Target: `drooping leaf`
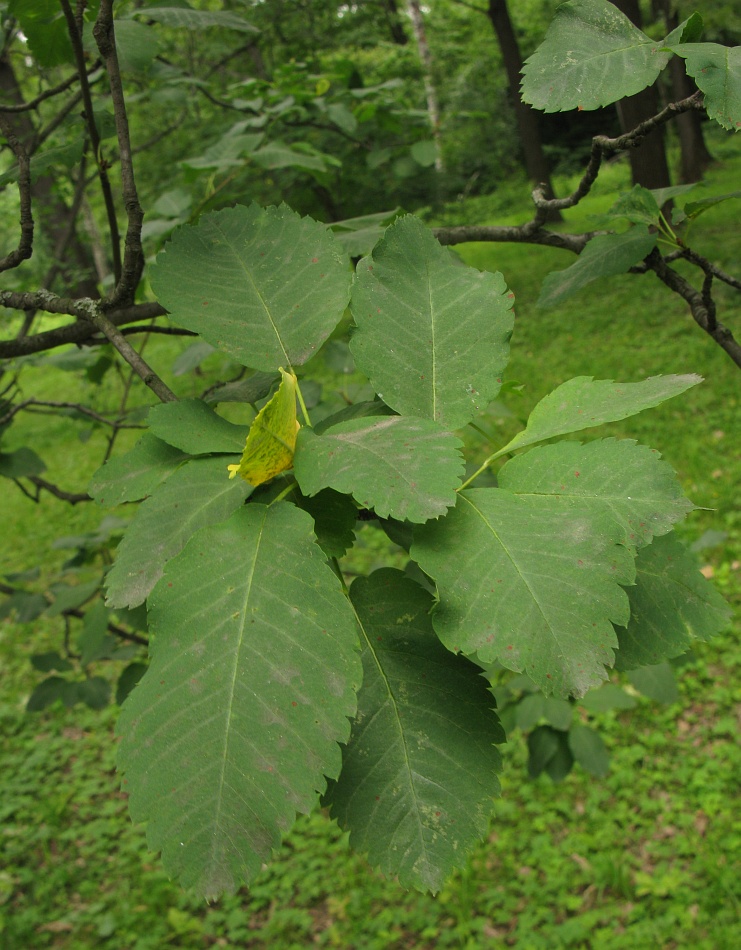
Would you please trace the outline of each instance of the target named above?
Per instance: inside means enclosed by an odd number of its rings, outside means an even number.
[[[542,44],[526,62],[523,69],[522,99],[536,108],[549,112],[564,111],[573,109],[592,110],[639,92],[653,83],[670,58],[670,53],[632,24],[628,17],[606,0],[569,0],[558,7]]]
[[[97,503],[110,507],[126,502],[139,500],[150,494],[190,456],[163,441],[146,432],[128,453],[110,459],[94,474],[88,487],[88,493]]]
[[[391,415],[385,418],[357,419],[333,425],[324,435],[318,436],[304,428],[299,435],[295,460],[295,476],[304,494],[313,495],[327,486],[352,495],[362,507],[373,509],[379,516],[419,522],[438,517],[455,503],[455,491],[463,472],[460,440],[429,420]]]
[[[217,457],[192,460],[169,477],[139,508],[118,548],[116,560],[107,577],[107,607],[133,607],[143,602],[162,575],[166,562],[177,554],[198,529],[225,519],[244,502],[252,489],[241,479],[227,479],[223,458]]]
[[[219,415],[204,402],[198,399],[182,399],[175,402],[161,403],[153,406],[149,411],[147,421],[151,433],[168,444],[190,455],[197,455],[213,453],[235,453],[242,449],[249,431],[248,427],[233,424]]]
[[[120,759],[134,821],[146,821],[149,846],[162,851],[166,869],[202,896],[213,898],[252,879],[292,824],[296,813],[310,811],[326,784],[325,776],[336,777],[342,764],[339,743],[348,739],[361,674],[356,623],[348,602],[313,539],[311,518],[293,505],[277,503],[272,506],[246,505],[227,521],[199,532],[171,564],[150,599],[150,624],[155,633],[149,670],[126,700],[119,723]]]
[[[73,669],[72,664],[65,658],[55,651],[52,651],[41,654],[35,654],[30,657],[32,667],[41,672],[52,672],[50,671],[64,672]]]
[[[677,702],[679,698],[679,692],[677,686],[675,673],[670,663],[664,662],[659,664],[642,667],[629,671],[628,678],[632,685],[641,693],[656,702],[667,704]]]
[[[741,129],[741,47],[729,47],[713,43],[686,43],[671,46],[671,51],[684,58],[687,72],[693,78],[704,95],[704,105],[708,115],[726,129],[736,131]]]
[[[654,536],[664,535],[695,506],[685,497],[672,467],[661,460],[658,452],[631,440],[606,439],[585,444],[564,441],[534,449],[510,460],[498,473],[498,485],[520,496],[532,495],[549,497],[566,509],[583,513],[601,511],[609,514],[623,529],[622,543],[633,550],[650,543]]]
[[[314,150],[305,150],[297,146],[277,140],[272,140],[252,154],[252,159],[258,164],[267,169],[292,168],[299,168],[309,171],[326,172],[329,156]]]
[[[214,10],[199,10],[188,7],[163,5],[161,6],[148,6],[143,9],[132,11],[131,16],[140,15],[168,27],[181,28],[197,31],[210,27],[233,30],[248,33],[255,33],[259,32],[258,28],[248,22],[235,12]]]
[[[116,646],[116,638],[108,632],[108,625],[110,618],[110,612],[105,606],[102,600],[98,599],[86,612],[84,617],[83,626],[77,641],[80,665],[84,667],[97,660],[109,656]]]
[[[314,531],[319,545],[328,557],[342,557],[353,544],[355,540],[355,527],[358,512],[355,504],[349,496],[326,488],[313,497],[305,497],[296,489],[286,498],[293,501],[314,519]]]
[[[86,679],[75,684],[77,689],[77,701],[82,702],[90,708],[97,710],[105,708],[110,702],[111,689],[110,684],[105,678],[98,676],[85,678]]]
[[[610,760],[610,755],[600,735],[591,727],[581,724],[576,724],[568,731],[568,743],[575,760],[590,774],[599,777],[604,777],[609,770]]]
[[[120,68],[123,73],[147,74],[160,50],[160,44],[157,34],[150,26],[131,20],[120,18],[116,20],[115,32],[116,48]],[[92,23],[87,32],[88,40],[85,44],[87,51],[93,55],[98,55],[98,49],[92,34]]]
[[[49,68],[73,62],[74,58],[65,17],[58,0],[10,0],[9,13],[17,19],[30,49],[40,66]]]
[[[567,510],[547,497],[517,496],[503,489],[484,488],[459,492],[459,502],[444,519],[415,528],[415,540],[410,553],[426,573],[436,581],[440,599],[432,618],[440,639],[452,650],[476,654],[485,665],[496,659],[508,669],[525,672],[547,694],[579,696],[605,679],[619,641],[610,622],[626,625],[629,615],[628,598],[620,585],[632,584],[634,574],[633,557],[621,543],[623,532],[608,514],[598,511],[583,512]]]
[[[636,585],[628,591],[632,613],[627,629],[618,628],[619,649],[615,666],[621,670],[653,665],[685,653],[693,639],[708,640],[724,629],[732,615],[729,607],[714,587],[702,575],[695,560],[672,533],[654,541],[651,545],[640,551],[636,561]]]
[[[277,366],[299,365],[309,359],[339,322],[348,301],[350,274],[347,261],[327,228],[308,218],[302,218],[286,207],[261,209],[255,204],[249,207],[237,206],[202,216],[196,226],[180,228],[158,258],[152,273],[152,284],[158,299],[172,314],[173,321],[192,330],[242,364],[266,372],[273,372]]]
[[[660,403],[683,392],[702,381],[702,377],[692,374],[651,377],[638,383],[619,383],[609,380],[595,380],[591,377],[576,377],[558,387],[540,401],[531,412],[526,428],[515,436],[498,454],[502,455],[519,448],[561,435],[577,432],[590,427],[621,420]]]
[[[509,340],[513,327],[512,300],[500,275],[461,267],[449,250],[442,247],[418,219],[408,214],[390,226],[370,257],[359,263],[350,306],[357,326],[350,345],[358,367],[368,376],[379,395],[391,408],[403,414],[435,420],[448,429],[460,428],[485,409],[501,388],[501,374],[509,359]]]
[[[612,233],[592,238],[574,263],[563,270],[549,273],[544,279],[540,295],[536,306],[541,309],[557,305],[593,281],[601,277],[627,273],[630,268],[644,259],[657,244],[657,233],[650,233],[646,225],[637,225],[620,234]]]
[[[446,651],[435,636],[429,617],[432,597],[400,571],[386,568],[353,582],[350,595],[360,623],[364,676],[358,699],[358,711],[344,755],[340,779],[331,785],[326,798],[341,826],[350,830],[351,844],[386,874],[399,878],[400,884],[437,892],[452,869],[465,863],[468,851],[486,832],[493,798],[499,791],[500,757],[494,744],[505,740],[493,707],[494,703],[479,669],[469,662]]]
[[[179,377],[185,375],[200,366],[211,354],[215,352],[215,348],[210,344],[202,340],[192,344],[177,357],[172,366],[172,372],[175,377]]]
[[[299,424],[296,417],[296,376],[281,369],[282,380],[277,392],[260,411],[250,427],[240,463],[228,466],[231,479],[238,474],[252,486],[261,485],[292,466]]]

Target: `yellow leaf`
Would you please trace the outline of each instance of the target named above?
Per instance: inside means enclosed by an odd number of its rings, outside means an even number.
[[[300,427],[296,417],[296,376],[281,369],[282,380],[278,390],[257,415],[251,426],[239,465],[228,465],[231,479],[237,474],[256,487],[292,467],[297,433]]]

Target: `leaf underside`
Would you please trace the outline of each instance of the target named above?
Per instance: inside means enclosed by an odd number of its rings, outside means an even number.
[[[292,824],[297,812],[308,813],[326,786],[325,776],[338,776],[341,760],[339,743],[348,739],[361,673],[355,616],[312,536],[310,517],[293,505],[277,503],[270,507],[254,504],[241,508],[227,521],[199,532],[173,562],[150,598],[150,625],[154,632],[150,669],[127,699],[118,726],[122,738],[119,755],[134,821],[146,821],[149,846],[161,850],[166,869],[202,896],[214,898],[252,879]]]

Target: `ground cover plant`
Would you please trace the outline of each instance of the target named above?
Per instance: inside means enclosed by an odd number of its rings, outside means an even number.
[[[88,492],[104,506],[143,501],[129,525],[112,515],[95,530],[57,542],[74,550],[49,598],[33,590],[34,575],[18,570],[7,576],[5,612],[21,620],[65,618],[64,648],[32,654],[42,679],[29,698],[28,711],[42,711],[56,701],[101,709],[110,701],[111,685],[96,663],[116,663],[115,700],[123,703],[118,760],[135,818],[147,821],[149,841],[183,883],[211,899],[254,880],[295,819],[322,800],[373,864],[402,884],[437,891],[487,829],[504,730],[528,729],[528,770],[562,780],[576,762],[597,776],[609,767],[604,742],[586,720],[590,711],[634,703],[630,693],[604,681],[614,662],[644,694],[673,699],[672,665],[695,639],[707,639],[727,624],[728,609],[671,531],[693,507],[659,454],[629,439],[551,440],[610,422],[622,421],[698,384],[693,371],[616,384],[586,372],[547,391],[507,438],[486,430],[481,415],[497,397],[506,408],[515,383],[502,383],[513,325],[512,295],[500,274],[466,268],[413,216],[386,213],[336,225],[335,231],[286,207],[235,206],[203,214],[176,232],[146,277],[157,303],[134,303],[143,264],[141,224],[109,4],[102,4],[92,32],[110,82],[128,222],[124,256],[114,261],[114,289],[104,301],[9,289],[3,304],[29,312],[6,353],[47,368],[51,362],[29,354],[100,330],[132,369],[114,420],[80,402],[23,399],[17,374],[6,389],[6,426],[28,407],[54,408],[110,427],[105,456],[122,430],[146,422],[149,432],[93,475]],[[569,198],[556,201],[537,191],[535,219],[512,230],[437,229],[443,245],[479,238],[523,240],[582,251],[576,265],[546,280],[539,302],[550,310],[597,278],[629,270],[654,274],[688,304],[693,318],[732,360],[739,346],[718,318],[714,281],[737,290],[727,270],[687,246],[684,227],[718,202],[637,188],[612,203],[606,216],[628,230],[573,235],[545,230],[546,213],[575,206],[593,185],[605,153],[634,144],[647,129],[640,127],[619,140],[596,140],[589,166]],[[692,17],[657,46],[626,28],[607,3],[568,3],[586,33],[631,54],[600,90],[601,100],[622,96],[639,60],[648,80],[675,54],[691,61],[702,92],[673,110],[703,108],[724,127],[735,121],[732,66],[721,89],[704,74],[716,69],[716,47],[697,50],[699,19]],[[173,367],[176,378],[212,355],[246,369],[190,398],[150,367],[113,323],[168,312],[174,325],[202,338]],[[3,473],[34,499],[46,491],[76,505],[86,499],[48,481],[35,448],[24,444],[2,455]],[[21,202],[21,240],[4,261],[12,271],[29,255],[33,240],[29,154],[10,130]],[[537,105],[543,70],[568,71],[559,19],[526,75],[525,92]],[[398,546],[385,569],[362,571],[362,537],[380,529]],[[62,5],[85,99],[82,15]],[[48,335],[27,333],[38,308],[76,317]],[[162,401],[142,414],[126,408],[136,376]],[[83,357],[88,378],[104,393],[116,360]],[[110,194],[100,157],[98,119],[85,101],[104,197]],[[701,270],[701,292],[676,270],[676,262]],[[681,196],[686,199],[669,223],[662,205]],[[321,389],[339,371],[351,386]],[[550,107],[569,106],[554,86]],[[110,567],[110,542],[122,536],[114,564]],[[366,253],[351,274],[348,254]],[[104,567],[106,601],[96,600]],[[115,212],[105,199],[114,244]],[[347,344],[347,303],[354,327]],[[648,120],[653,128],[674,112]]]

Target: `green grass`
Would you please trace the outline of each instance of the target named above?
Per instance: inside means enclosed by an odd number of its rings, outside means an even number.
[[[679,703],[663,708],[642,699],[634,710],[596,717],[613,758],[609,776],[598,781],[576,768],[562,785],[526,779],[524,742],[517,732],[504,749],[503,797],[495,803],[489,836],[436,898],[402,891],[347,849],[346,837],[321,813],[301,818],[278,855],[251,888],[209,906],[190,897],[167,879],[156,856],[147,852],[143,831],[131,825],[115,771],[114,707],[101,712],[56,707],[34,717],[23,713],[24,702],[38,677],[27,662],[30,654],[60,645],[60,623],[44,618],[31,626],[0,622],[0,661],[4,673],[0,704],[0,947],[6,950],[33,948],[256,948],[355,947],[370,950],[434,948],[694,948],[708,950],[737,945],[740,902],[741,825],[737,808],[741,753],[737,739],[741,662],[738,627],[695,649],[694,661],[681,670]],[[518,317],[508,378],[526,384],[522,397],[510,394],[486,424],[498,445],[506,441],[541,396],[574,374],[634,380],[655,374],[697,372],[707,382],[663,406],[608,428],[610,433],[648,442],[669,458],[698,509],[681,531],[688,541],[711,529],[726,531],[726,539],[703,553],[707,571],[736,607],[741,600],[739,487],[739,372],[651,275],[610,279],[592,285],[557,311],[534,310],[542,274],[571,260],[564,252],[505,245],[473,245],[460,249],[468,263],[502,271],[516,294]],[[18,570],[43,561],[47,578],[70,554],[48,547],[55,536],[91,529],[105,513],[90,504],[71,509],[46,496],[39,505],[6,488],[3,500],[4,546],[0,571]],[[104,445],[104,433],[68,419],[26,415],[9,433],[6,449],[30,442],[46,460],[53,480],[73,491],[85,484]],[[736,207],[731,201],[712,210],[698,224],[697,246],[732,271],[741,254]],[[95,398],[97,406],[114,405],[114,388],[94,389],[73,375],[40,368],[29,372],[24,385],[47,398]],[[366,528],[358,561],[364,568],[376,566],[383,553],[378,531]],[[732,190],[741,162],[730,153],[712,175],[718,193]],[[146,352],[155,367],[169,366],[179,345],[157,339]],[[624,174],[616,165],[596,202],[603,211]],[[739,305],[724,293],[722,317],[739,329]],[[567,227],[590,226],[579,208]],[[486,447],[471,439],[482,458]]]

